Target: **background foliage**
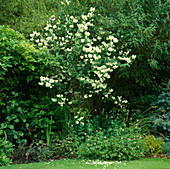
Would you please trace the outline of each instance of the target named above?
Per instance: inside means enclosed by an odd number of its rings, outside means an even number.
[[[61,1],[51,0],[42,0],[38,1],[32,0],[17,0],[13,1],[9,0],[0,0],[0,11],[1,9],[0,18],[0,24],[3,25],[7,25],[12,28],[22,33],[28,38],[30,33],[36,30],[41,31],[47,20],[53,13],[54,15],[60,6],[59,7],[59,2]],[[37,25],[37,20],[39,21]]]

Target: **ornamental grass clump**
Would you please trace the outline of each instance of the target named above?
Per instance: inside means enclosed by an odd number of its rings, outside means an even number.
[[[110,29],[107,29],[98,21],[102,19],[101,15],[97,13],[95,8],[91,7],[82,14],[77,14],[79,13],[73,15],[65,14],[50,17],[45,28],[45,33],[41,34],[37,32],[33,32],[30,36],[32,41],[34,41],[39,47],[43,48],[47,48],[51,54],[56,55],[56,66],[53,75],[49,77],[41,77],[40,80],[39,85],[45,86],[49,88],[56,87],[56,91],[57,95],[52,100],[62,106],[66,104],[72,104],[71,99],[74,92],[78,92],[81,97],[81,100],[93,100],[95,96],[100,102],[105,100],[109,100],[117,105],[117,97],[115,94],[114,88],[111,84],[113,74],[114,76],[114,71],[120,68],[125,68],[130,66],[133,62],[136,57],[126,46],[126,44],[122,45],[122,41],[120,44],[120,38],[115,32]]]

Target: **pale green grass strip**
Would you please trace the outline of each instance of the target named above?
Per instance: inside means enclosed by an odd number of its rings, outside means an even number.
[[[75,159],[69,160],[59,160],[48,162],[35,163],[25,164],[13,165],[5,167],[0,167],[0,169],[170,169],[170,159],[152,159],[154,158],[146,159],[147,158],[139,160],[124,162],[107,162],[84,160]]]

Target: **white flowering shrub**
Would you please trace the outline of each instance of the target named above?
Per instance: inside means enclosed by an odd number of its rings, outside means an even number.
[[[127,103],[126,100],[121,99],[121,96],[116,96],[115,94],[114,87],[111,83],[114,77],[114,71],[120,68],[124,68],[130,66],[137,55],[130,55],[131,50],[119,45],[119,37],[116,37],[115,33],[109,30],[105,29],[99,24],[98,20],[100,20],[101,15],[95,13],[95,8],[91,7],[88,12],[81,15],[73,16],[67,14],[57,17],[53,15],[48,21],[45,30],[44,34],[34,32],[30,36],[32,41],[34,41],[40,47],[49,49],[50,53],[56,55],[57,61],[56,71],[55,71],[53,76],[49,77],[41,77],[39,84],[50,88],[57,87],[56,98],[51,99],[55,102],[57,102],[62,106],[67,103],[71,104],[71,95],[77,90],[83,99],[100,98],[100,101],[109,99],[113,101],[116,105],[121,102]]]

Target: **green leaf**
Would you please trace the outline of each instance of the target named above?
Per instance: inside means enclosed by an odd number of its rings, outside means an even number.
[[[22,113],[22,109],[23,108],[19,107],[17,109],[18,112]]]
[[[15,126],[11,125],[9,127],[11,130],[15,128],[13,127]]]
[[[17,119],[15,120],[13,121],[17,123],[19,122],[19,119]]]
[[[25,124],[26,120],[26,119],[22,119],[22,120]]]

